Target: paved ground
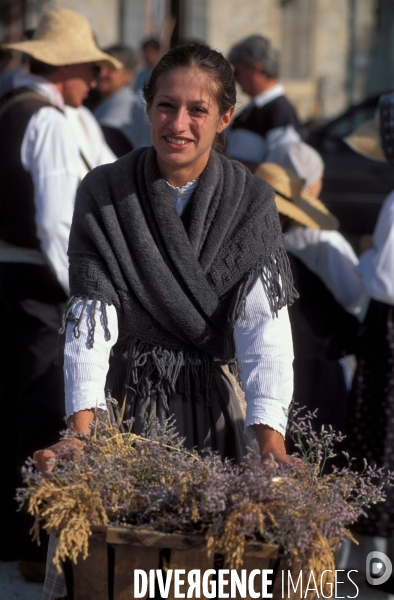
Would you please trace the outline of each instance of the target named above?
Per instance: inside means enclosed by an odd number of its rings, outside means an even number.
[[[36,583],[26,583],[19,571],[19,570],[16,562],[0,562],[0,600],[41,600],[42,595],[43,585]]]

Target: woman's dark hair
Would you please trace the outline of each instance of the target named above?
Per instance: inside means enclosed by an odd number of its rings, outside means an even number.
[[[143,88],[143,94],[148,107],[152,104],[156,93],[159,79],[173,70],[180,68],[197,68],[206,73],[212,84],[212,92],[218,104],[220,115],[224,115],[236,102],[236,90],[234,74],[230,64],[222,54],[212,49],[207,45],[196,43],[188,43],[177,46],[169,51],[163,56],[155,67],[149,79]],[[225,152],[225,146],[223,142],[223,136],[219,133],[215,139],[213,146],[216,151]]]

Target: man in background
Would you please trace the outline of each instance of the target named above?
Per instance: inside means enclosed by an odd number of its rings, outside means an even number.
[[[66,114],[66,107],[80,107],[90,88],[96,85],[97,65],[120,68],[120,63],[97,48],[87,19],[77,12],[66,9],[57,9],[44,14],[32,39],[5,45],[7,49],[21,51],[30,57],[30,72],[17,74],[13,81],[13,89],[0,100],[0,185],[2,202],[0,208],[0,303],[3,327],[0,342],[0,385],[3,423],[7,425],[1,437],[1,453],[8,457],[6,478],[1,495],[3,522],[0,549],[0,558],[20,558],[22,573],[29,579],[38,579],[46,550],[30,543],[27,524],[19,522],[19,537],[15,533],[13,498],[15,494],[14,473],[37,448],[55,442],[64,426],[64,386],[62,368],[55,365],[58,330],[64,305],[68,294],[68,270],[67,247],[77,187],[86,172],[92,167],[78,143],[78,137]],[[104,163],[114,159],[107,153]]]
[[[299,131],[300,124],[294,109],[284,94],[284,87],[278,82],[279,72],[279,52],[273,48],[269,40],[261,35],[252,35],[241,41],[231,48],[228,58],[234,69],[235,78],[245,93],[252,97],[252,101],[245,108],[233,121],[229,135],[229,153],[236,157],[230,150],[244,144],[256,147],[258,155],[251,162],[262,162],[265,157],[265,152],[273,148],[279,140],[283,143],[292,143],[300,141]]]
[[[115,154],[119,157],[139,147],[151,145],[150,126],[147,119],[144,100],[132,90],[131,86],[138,60],[136,52],[130,47],[125,44],[115,44],[105,49],[106,53],[114,57],[123,65],[117,70],[102,67],[97,81],[97,88],[101,101],[95,109],[94,114],[102,127],[107,142]]]
[[[141,90],[146,82],[149,78],[154,68],[158,62],[160,58],[161,54],[161,46],[159,41],[155,38],[148,38],[142,42],[141,49],[145,66],[138,72],[135,80],[134,89],[137,93]]]

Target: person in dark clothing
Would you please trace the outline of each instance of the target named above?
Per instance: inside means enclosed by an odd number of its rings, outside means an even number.
[[[348,262],[349,249],[344,239],[339,247],[336,220],[319,200],[301,191],[303,181],[289,171],[273,163],[263,163],[255,173],[273,186],[276,192],[276,204],[281,218],[284,244],[288,254],[295,284],[300,298],[289,308],[294,347],[294,399],[298,406],[304,406],[311,411],[318,409],[315,428],[331,425],[334,429],[345,432],[347,397],[348,393],[344,371],[340,361],[342,357],[354,353],[359,327],[357,318],[348,312],[334,295],[337,287],[332,283],[337,271],[353,267]],[[307,234],[309,230],[325,230],[325,244],[329,243],[330,235],[333,239],[332,248],[321,249],[322,243]],[[293,232],[299,230],[307,233],[303,237],[303,253],[294,242]],[[311,260],[313,254],[319,254],[320,260],[315,262]],[[312,264],[319,264],[320,269],[311,268]],[[327,265],[331,265],[331,275],[327,271]],[[291,244],[287,242],[286,235],[290,235]],[[342,246],[342,253],[337,250]]]
[[[370,299],[368,309],[363,323],[357,355],[357,367],[349,400],[352,412],[349,422],[349,451],[355,458],[355,465],[362,471],[364,459],[385,469],[394,470],[394,294],[394,190],[383,202],[372,237],[363,240],[364,251],[360,255],[358,270],[362,283]],[[394,104],[394,93],[380,97],[375,119],[364,123],[345,140],[352,149],[366,157],[381,162],[388,162],[394,166],[394,131],[393,126]],[[386,502],[378,504],[367,511],[369,515],[360,519],[354,527],[358,534],[387,538],[394,535],[394,492],[389,488]],[[394,578],[386,583],[386,591],[394,593]]]
[[[235,135],[237,142],[241,142],[245,131],[257,134],[263,138],[268,149],[270,145],[285,136],[288,143],[300,141],[299,131],[300,123],[293,107],[284,94],[284,87],[278,82],[279,72],[279,52],[273,49],[269,40],[261,35],[252,35],[233,46],[229,54],[229,61],[233,65],[235,77],[245,93],[252,97],[252,101],[233,121],[229,135],[230,139]],[[264,157],[260,156],[253,162],[262,162]]]
[[[20,479],[20,467],[39,445],[52,443],[64,427],[64,386],[61,366],[55,366],[58,327],[68,291],[67,245],[76,192],[86,166],[66,113],[66,106],[79,108],[91,84],[95,85],[95,64],[108,64],[114,68],[121,65],[95,45],[88,21],[82,15],[67,9],[57,9],[44,15],[32,39],[6,45],[10,49],[24,52],[30,56],[30,73],[21,73],[13,82],[14,88],[0,100],[0,183],[1,195],[0,218],[0,307],[5,325],[0,346],[0,385],[6,428],[1,438],[1,454],[9,456],[10,481],[3,482],[0,511],[7,516],[0,540],[1,557],[7,557],[9,540],[15,541],[17,537],[8,511],[17,508],[13,503],[17,465]],[[27,527],[22,523],[15,553],[25,563],[43,563],[45,551],[31,542]]]

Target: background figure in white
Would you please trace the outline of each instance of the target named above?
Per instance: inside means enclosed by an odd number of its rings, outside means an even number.
[[[110,163],[115,161],[117,157],[106,142],[103,132],[97,120],[87,107],[82,106],[77,108],[66,106],[64,111],[73,131],[75,141],[79,149],[81,163],[80,180],[87,174],[87,172],[98,166]]]
[[[363,469],[363,459],[390,470],[394,469],[394,268],[394,191],[383,202],[369,248],[361,254],[357,270],[366,291],[371,298],[362,329],[357,355],[357,367],[350,396],[350,403],[352,418],[349,422],[349,451],[355,458],[355,467]],[[394,93],[380,97],[377,114],[378,119],[364,123],[346,140],[353,149],[371,159],[388,162],[394,166],[394,132],[393,127]],[[357,533],[373,537],[376,546],[394,535],[394,493],[389,489],[386,502],[372,507],[368,511],[368,517],[360,519],[354,528]],[[394,580],[392,577],[384,586],[390,593],[394,593]]]
[[[342,358],[354,352],[359,325],[353,314],[358,308],[363,289],[355,272],[356,256],[348,243],[336,230],[338,222],[321,201],[303,191],[304,179],[274,163],[263,163],[254,173],[266,180],[276,190],[276,204],[280,215],[285,247],[288,253],[296,288],[299,293],[299,299],[289,309],[294,345],[294,402],[311,410],[319,409],[314,427],[332,425],[335,429],[343,431],[345,426],[349,376],[342,363]]]

